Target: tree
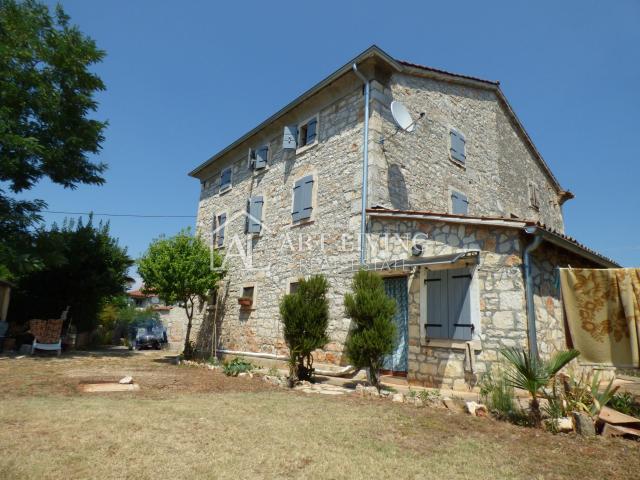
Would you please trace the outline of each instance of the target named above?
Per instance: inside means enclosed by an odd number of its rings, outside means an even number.
[[[353,365],[359,368],[367,368],[370,382],[380,391],[379,372],[383,362],[384,356],[392,352],[395,332],[395,327],[393,320],[396,309],[396,301],[386,295],[382,278],[378,273],[361,270],[354,275],[352,286],[353,294],[347,293],[344,299],[346,315],[352,319],[355,325],[347,339],[345,347],[346,353]]]
[[[284,338],[289,349],[290,382],[291,386],[297,380],[309,380],[313,374],[313,364],[312,351],[324,347],[329,340],[326,331],[328,326],[329,308],[326,296],[328,289],[328,283],[325,277],[321,275],[316,275],[307,280],[303,278],[299,279],[296,291],[284,296],[280,304],[280,311],[284,325]]]
[[[97,324],[99,312],[106,298],[124,294],[129,278],[127,274],[129,268],[133,265],[133,261],[127,254],[126,248],[119,246],[118,241],[109,234],[109,223],[94,225],[91,217],[86,224],[82,221],[65,220],[62,226],[53,225],[50,230],[40,230],[35,234],[34,247],[42,263],[39,269],[26,273],[20,277],[12,306],[12,315],[17,318],[55,318],[68,306],[72,306],[69,315],[79,332],[92,331]]]
[[[188,357],[194,354],[190,341],[190,336],[196,300],[203,302],[208,293],[215,288],[218,281],[223,277],[224,273],[221,267],[223,258],[215,251],[210,251],[206,244],[197,236],[193,236],[188,228],[169,238],[162,237],[152,242],[145,253],[138,261],[138,272],[142,278],[147,291],[152,291],[169,304],[180,302],[184,308],[187,318],[187,327],[185,339],[184,355]]]
[[[69,23],[69,18],[58,4],[52,17],[48,7],[34,0],[0,0],[0,182],[5,183],[11,192],[16,193],[32,188],[43,176],[67,188],[74,188],[79,184],[102,184],[106,164],[91,162],[89,155],[99,153],[106,123],[89,117],[98,107],[93,95],[105,88],[101,79],[89,70],[91,66],[101,61],[105,54],[95,46],[95,42]],[[47,205],[42,201],[12,200],[0,188],[0,238],[4,239],[0,252],[0,263],[5,270],[18,271],[33,260],[31,229],[41,221],[37,213]]]
[[[533,426],[540,427],[542,419],[538,397],[539,393],[562,368],[580,355],[579,351],[573,349],[559,352],[549,360],[543,360],[531,355],[525,350],[513,347],[501,350],[501,354],[509,361],[510,370],[505,373],[507,382],[513,387],[528,391],[531,397],[530,406],[530,420]]]

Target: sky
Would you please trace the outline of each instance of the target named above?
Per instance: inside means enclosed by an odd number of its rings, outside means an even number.
[[[561,185],[577,196],[564,205],[566,233],[625,266],[640,266],[640,197],[637,192],[640,172],[640,0],[514,1],[402,2],[357,1],[291,2],[112,0],[108,1],[64,0],[62,5],[75,24],[107,53],[105,60],[94,68],[108,88],[97,96],[100,106],[95,116],[110,122],[99,160],[108,163],[105,186],[81,186],[71,191],[44,181],[23,197],[45,199],[51,211],[193,216],[181,218],[110,218],[112,232],[136,259],[153,239],[195,224],[200,184],[187,173],[374,43],[398,59],[501,82],[502,89]],[[44,214],[46,222],[63,221],[64,214]]]

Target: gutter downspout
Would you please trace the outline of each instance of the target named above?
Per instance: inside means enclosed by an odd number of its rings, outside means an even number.
[[[362,197],[361,217],[360,240],[360,265],[365,265],[366,233],[366,211],[368,200],[368,147],[369,125],[370,82],[363,75],[358,69],[355,62],[352,67],[353,71],[364,84],[365,91],[364,120],[363,147],[363,166]]]
[[[524,269],[525,283],[527,318],[527,326],[529,346],[529,350],[531,357],[537,358],[539,357],[537,345],[536,319],[535,310],[533,290],[532,268],[531,263],[531,253],[539,247],[543,240],[542,236],[535,227],[527,227],[524,229],[527,234],[535,235],[533,241],[525,248],[523,256],[523,265]]]

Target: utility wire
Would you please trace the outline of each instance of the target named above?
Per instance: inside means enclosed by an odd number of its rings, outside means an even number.
[[[134,214],[114,214],[106,213],[84,212],[55,211],[46,210],[42,210],[43,213],[59,214],[72,215],[91,215],[95,216],[118,217],[124,217],[147,218],[196,218],[196,215],[156,215]]]

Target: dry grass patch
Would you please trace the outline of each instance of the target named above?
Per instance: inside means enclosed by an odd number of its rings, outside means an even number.
[[[483,479],[506,478],[629,478],[629,472],[640,472],[640,444],[627,441],[558,436],[479,418],[358,398],[298,394],[271,388],[256,379],[231,379],[204,369],[178,367],[159,362],[163,357],[148,354],[113,359],[106,363],[93,357],[43,362],[50,377],[31,371],[38,360],[0,360],[0,414],[1,478],[269,478],[292,477],[352,478],[424,478]],[[80,394],[69,386],[89,378],[114,379],[129,373],[143,386],[140,392],[108,394]],[[9,394],[4,387],[18,385],[22,370],[29,379],[29,387]]]

